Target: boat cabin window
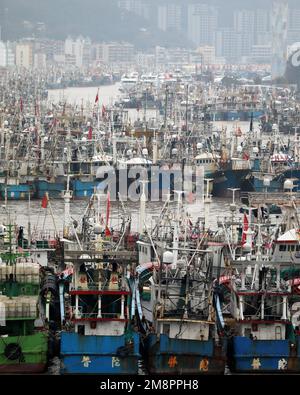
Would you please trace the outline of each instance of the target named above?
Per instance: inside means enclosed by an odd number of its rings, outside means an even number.
[[[245,328],[244,331],[244,336],[247,337],[251,337],[252,329],[250,328]]]
[[[208,164],[212,162],[210,159],[200,159],[202,160],[197,160],[197,163],[200,164]]]
[[[286,251],[286,247],[288,246],[285,245],[280,245],[279,247],[279,251]]]
[[[168,335],[169,337],[170,329],[170,324],[163,324],[163,334]]]
[[[78,325],[78,334],[81,335],[85,335],[85,325]]]
[[[276,326],[275,329],[275,336],[276,340],[280,340],[282,336],[281,326]]]
[[[300,245],[296,245],[296,251],[300,251]]]
[[[289,247],[289,251],[295,251],[295,246],[294,245],[290,245]]]

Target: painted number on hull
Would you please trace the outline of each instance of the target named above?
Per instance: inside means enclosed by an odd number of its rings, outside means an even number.
[[[171,356],[168,361],[168,364],[170,368],[174,368],[177,364],[177,357],[175,356]]]
[[[280,359],[278,362],[278,370],[285,370],[287,368],[287,364],[288,364],[286,360],[284,359]]]
[[[251,367],[252,366],[254,370],[259,370],[261,365],[260,360],[259,358],[254,358],[252,362],[252,363]]]
[[[120,359],[116,357],[112,357],[112,365],[113,369],[115,367],[120,367]]]
[[[202,359],[200,362],[199,369],[200,371],[204,371],[206,372],[210,369],[208,369],[209,363],[208,359],[204,358],[206,359]]]
[[[83,356],[82,360],[81,362],[83,363],[83,367],[88,368],[89,368],[89,363],[90,365],[91,361],[89,357],[90,356]]]

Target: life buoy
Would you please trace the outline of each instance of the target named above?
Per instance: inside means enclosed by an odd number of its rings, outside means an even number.
[[[22,350],[19,344],[15,343],[11,343],[7,345],[6,345],[4,350],[4,354],[8,360],[16,360],[21,358],[22,354]]]

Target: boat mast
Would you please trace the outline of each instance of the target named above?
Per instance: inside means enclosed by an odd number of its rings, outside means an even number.
[[[67,238],[68,238],[69,234],[70,216],[70,202],[72,198],[74,192],[70,190],[70,172],[71,150],[71,131],[69,127],[68,131],[67,140],[67,189],[63,192],[64,204],[64,215],[63,236]]]

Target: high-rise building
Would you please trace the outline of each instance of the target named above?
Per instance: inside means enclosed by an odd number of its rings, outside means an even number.
[[[158,69],[167,63],[166,48],[158,46],[156,46],[155,49],[155,58],[156,68]]]
[[[150,9],[150,5],[142,0],[119,0],[118,3],[119,8],[120,8],[129,12],[131,12],[144,18],[147,19],[149,18],[151,12]]]
[[[197,52],[201,55],[201,64],[206,65],[215,64],[216,58],[216,54],[215,47],[213,46],[205,46],[197,48]]]
[[[46,60],[47,58],[45,53],[38,52],[34,54],[34,62],[33,67],[36,69],[41,70],[46,68],[46,64],[47,64]]]
[[[287,45],[291,45],[295,43],[300,41],[300,9],[299,9],[294,8],[289,10],[288,24],[287,41]]]
[[[64,56],[65,50],[65,42],[63,41],[48,39],[40,39],[36,41],[35,46],[35,50],[36,52],[45,53],[46,55],[47,62],[55,60],[54,59],[54,57],[60,56]]]
[[[8,20],[8,9],[5,5],[3,1],[0,1],[0,40],[5,41],[7,40]]]
[[[271,41],[271,14],[270,10],[266,9],[257,9],[255,13],[255,26],[254,41],[255,45],[269,45]]]
[[[2,41],[0,41],[0,67],[6,67],[7,65],[7,52],[6,43],[5,43]]]
[[[103,62],[103,44],[101,43],[93,43],[92,46],[92,60],[98,62]]]
[[[217,30],[215,40],[216,56],[225,58],[227,62],[232,63],[236,63],[240,61],[241,55],[241,49],[242,37],[241,33],[238,33],[235,29],[227,27],[222,29]]]
[[[254,63],[263,63],[267,64],[268,63],[270,64],[272,53],[272,48],[271,44],[267,44],[269,45],[254,45],[252,46],[251,57],[251,61]]]
[[[7,51],[7,67],[10,67],[15,65],[15,59],[16,43],[11,42],[7,41],[6,43]]]
[[[33,66],[33,43],[31,42],[20,42],[22,43],[17,43],[16,48],[16,66],[22,68],[31,69]]]
[[[296,30],[300,32],[300,8],[296,9],[297,8],[292,8],[289,10],[288,29],[291,30]]]
[[[75,59],[75,65],[79,68],[80,68],[89,64],[90,60],[91,52],[91,40],[88,38],[83,38],[81,35],[74,40],[70,37],[68,37],[65,41],[65,52],[66,58],[70,59],[69,60],[69,64],[72,64],[74,57]]]
[[[254,11],[248,10],[238,10],[234,12],[234,30],[241,35],[241,56],[249,56],[252,46],[254,43],[255,21],[255,15]]]
[[[216,8],[212,6],[206,4],[197,4],[188,4],[187,21],[187,33],[189,40],[197,46],[213,45],[214,41],[214,37],[215,31],[217,27],[218,17],[218,12]]]
[[[103,46],[103,61],[108,64],[120,63],[127,64],[131,64],[134,62],[135,52],[134,46],[132,44],[128,43],[110,42],[112,43],[104,43]]]
[[[182,8],[180,5],[176,4],[168,3],[169,4],[159,6],[158,9],[158,28],[164,31],[172,30],[173,31],[180,31],[182,26]]]

